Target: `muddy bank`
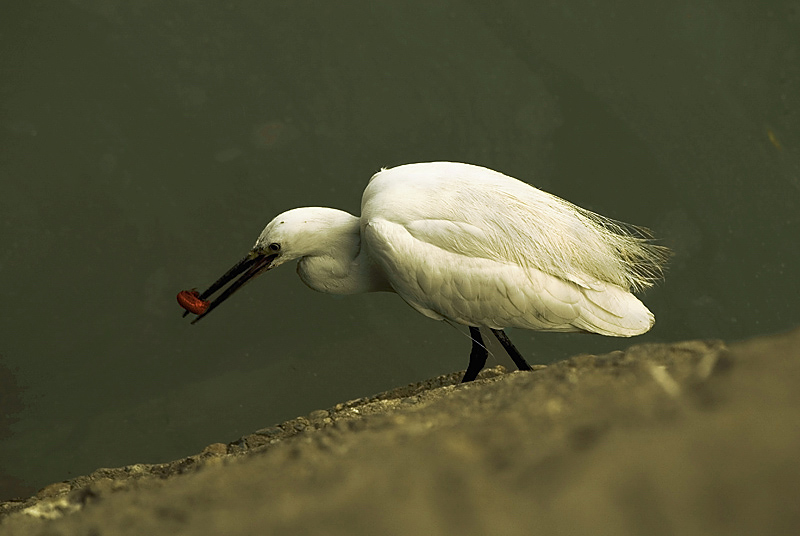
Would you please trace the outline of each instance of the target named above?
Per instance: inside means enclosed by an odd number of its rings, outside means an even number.
[[[800,532],[800,331],[728,345],[716,340],[640,346],[599,356],[582,355],[527,373],[505,374],[493,368],[472,384],[458,385],[459,373],[347,403],[256,432],[230,444],[212,444],[199,455],[169,463],[99,470],[90,475],[46,487],[33,498],[0,504],[0,534],[449,534],[787,534]]]

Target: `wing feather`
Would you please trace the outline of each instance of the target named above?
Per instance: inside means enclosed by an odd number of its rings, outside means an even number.
[[[661,277],[662,267],[669,255],[667,248],[651,244],[648,230],[617,222],[576,206],[564,200],[500,173],[482,167],[449,162],[404,165],[379,172],[370,181],[362,201],[362,216],[369,220],[374,216],[403,224],[411,235],[419,240],[464,256],[511,263],[526,268],[533,268],[586,288],[601,289],[606,282],[627,290],[645,288]]]
[[[415,226],[416,234],[403,225],[380,218],[373,218],[364,225],[363,236],[370,255],[382,268],[393,289],[414,308],[432,318],[445,318],[461,324],[495,328],[518,327],[546,331],[587,331],[617,336],[630,336],[647,330],[651,324],[646,320],[653,317],[639,300],[618,287],[609,285],[602,291],[583,287],[577,283],[559,278],[533,267],[524,267],[483,257],[468,256],[443,246],[449,243],[454,227],[445,222],[440,233],[435,232],[438,220]],[[424,235],[417,231],[422,228],[426,229]]]

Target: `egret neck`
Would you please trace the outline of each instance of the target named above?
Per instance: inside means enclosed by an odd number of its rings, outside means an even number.
[[[341,210],[323,207],[305,207],[288,211],[274,218],[259,238],[255,247],[266,247],[272,243],[282,244],[279,264],[299,257],[297,272],[302,281],[309,287],[317,291],[334,294],[350,294],[381,291],[393,291],[382,272],[369,256],[366,245],[362,240],[360,218]]]

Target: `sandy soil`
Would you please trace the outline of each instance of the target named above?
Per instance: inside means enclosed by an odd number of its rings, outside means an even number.
[[[32,498],[0,504],[0,534],[68,535],[167,534],[427,534],[550,534],[682,534],[800,534],[800,329],[790,333],[728,345],[716,340],[657,345],[643,345],[601,356],[582,355],[532,372],[505,374],[499,369],[488,370],[473,384],[457,385],[458,373],[344,404],[253,433],[233,443],[209,445],[200,455],[166,464],[103,469],[71,481],[49,485]]]

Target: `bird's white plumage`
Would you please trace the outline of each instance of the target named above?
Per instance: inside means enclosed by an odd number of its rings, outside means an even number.
[[[461,163],[440,162],[404,165],[374,174],[363,194],[360,219],[333,209],[311,207],[292,210],[273,219],[258,239],[257,249],[274,242],[284,246],[274,265],[300,257],[298,270],[306,284],[321,291],[344,293],[391,289],[418,311],[430,317],[478,327],[502,328],[517,327],[547,331],[586,331],[615,336],[632,336],[648,331],[655,320],[651,313],[630,291],[650,285],[657,278],[666,255],[664,250],[647,242],[636,228],[623,226],[500,173],[481,167]]]

